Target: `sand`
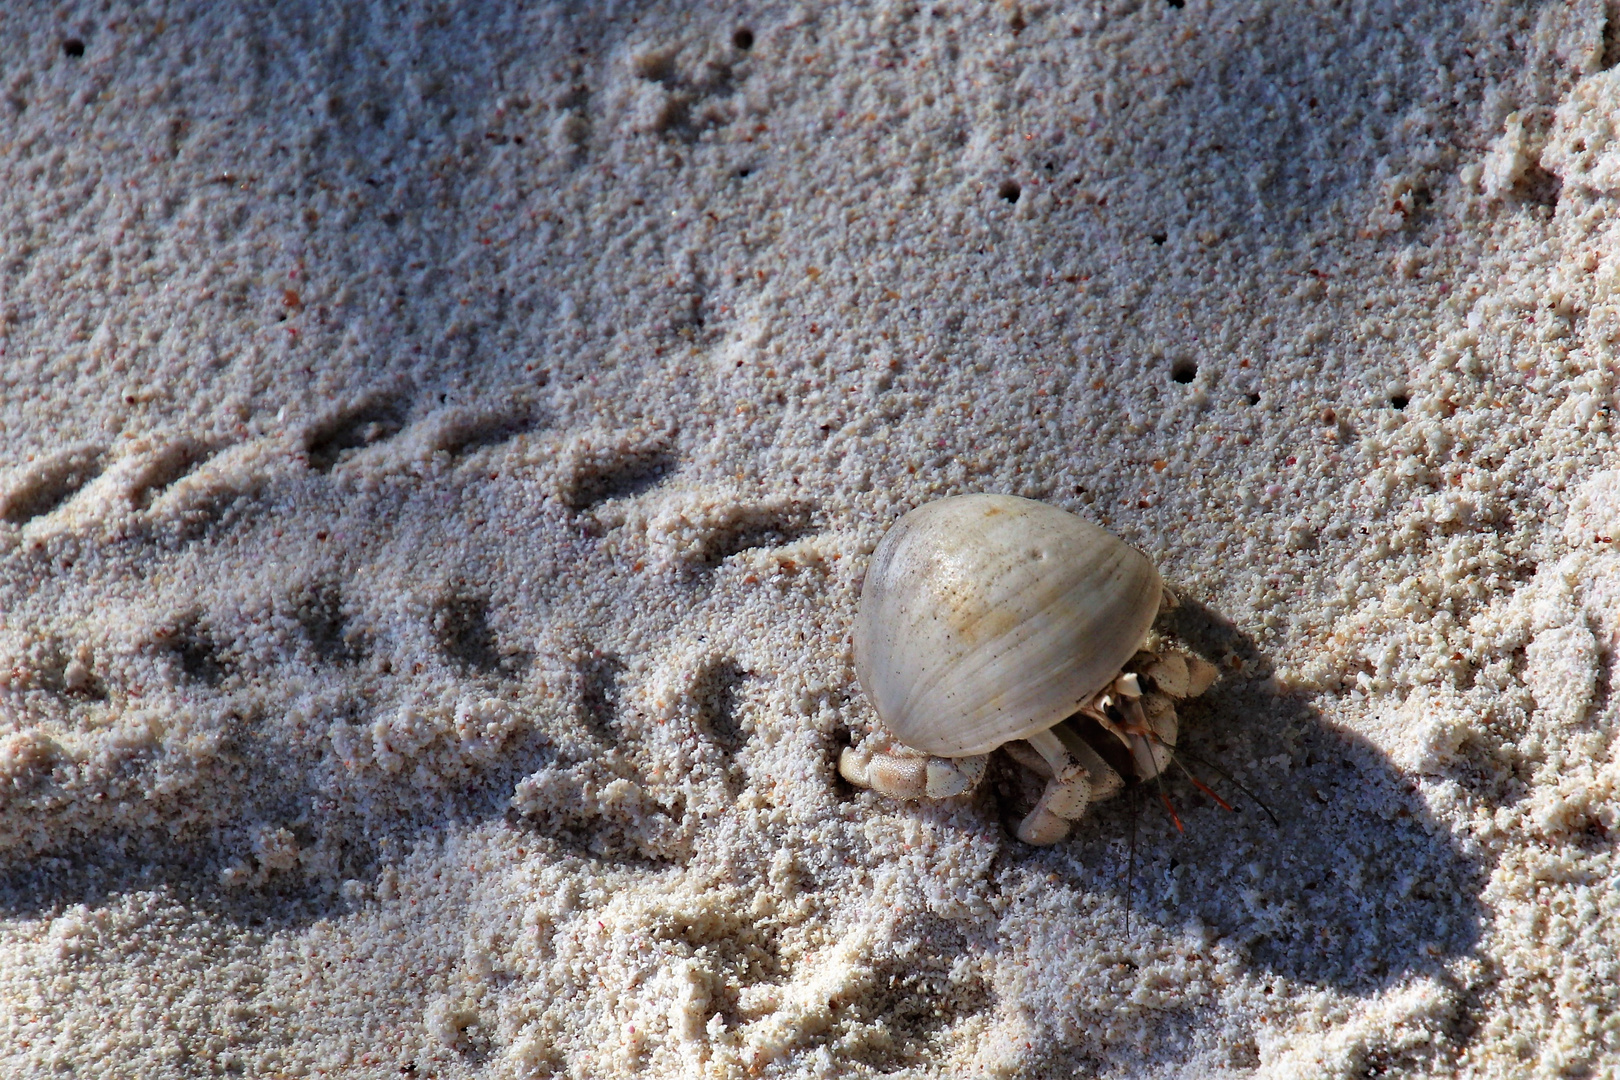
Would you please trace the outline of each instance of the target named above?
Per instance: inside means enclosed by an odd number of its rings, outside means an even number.
[[[1620,1073],[1620,791],[1614,656],[1620,640],[1620,458],[1614,444],[1620,289],[1620,46],[1600,3],[1098,1],[1080,4],[58,4],[0,9],[0,1065],[5,1077],[1599,1076]],[[1182,709],[1182,745],[1234,814],[1170,777],[1181,834],[1150,791],[1099,805],[1062,845],[1031,849],[1008,833],[1038,788],[1004,761],[973,797],[907,805],[838,780],[838,749],[883,734],[852,670],[850,631],[867,555],[910,506],[971,490],[1028,495],[1075,511],[1149,553],[1185,602],[1158,632],[1222,666],[1217,685]]]

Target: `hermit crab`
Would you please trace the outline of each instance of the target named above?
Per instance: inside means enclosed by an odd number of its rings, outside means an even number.
[[[1006,495],[978,494],[937,499],[904,515],[881,539],[865,576],[854,634],[855,673],[897,749],[844,748],[837,769],[850,783],[901,799],[954,797],[971,791],[985,775],[989,754],[999,748],[1047,780],[1043,795],[1017,828],[1018,839],[1035,845],[1058,843],[1091,802],[1110,797],[1123,787],[1122,771],[1147,781],[1167,769],[1178,734],[1174,701],[1204,693],[1217,671],[1203,659],[1172,650],[1144,651],[1143,646],[1161,605],[1176,603],[1150,559],[1101,528],[1048,504]]]

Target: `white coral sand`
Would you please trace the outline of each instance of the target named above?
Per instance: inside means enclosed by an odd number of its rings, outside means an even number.
[[[1620,633],[1620,482],[1614,441],[1620,305],[1619,60],[1603,4],[1128,0],[804,4],[21,3],[0,10],[0,1072],[7,1076],[623,1077],[1612,1075],[1620,1066],[1620,806],[1614,661]],[[865,558],[889,522],[923,500],[964,491],[1009,491],[1074,509],[1149,553],[1188,604],[1161,627],[1225,672],[1183,715],[1187,764],[1241,808],[1228,815],[1175,779],[1181,835],[1153,797],[1103,805],[1061,846],[1031,850],[1007,833],[1033,794],[1016,769],[998,769],[973,799],[899,805],[836,780],[838,748],[880,734],[851,669],[848,637]]]

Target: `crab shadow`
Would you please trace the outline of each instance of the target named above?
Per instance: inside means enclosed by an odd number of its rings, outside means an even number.
[[[1241,669],[1182,709],[1182,762],[1230,802],[1236,812],[1227,814],[1178,773],[1162,786],[1186,830],[1180,833],[1158,800],[1158,789],[1143,785],[1097,810],[1091,822],[1051,857],[1088,892],[1111,895],[1137,919],[1170,928],[1201,925],[1218,938],[1240,946],[1254,965],[1292,980],[1357,993],[1373,992],[1416,972],[1443,974],[1446,960],[1470,953],[1478,943],[1485,914],[1480,898],[1486,871],[1428,810],[1416,787],[1373,743],[1327,722],[1303,695],[1276,690],[1270,667],[1254,641],[1208,607],[1189,602],[1166,617],[1166,628],[1197,652]],[[1127,853],[1134,830],[1134,861]]]

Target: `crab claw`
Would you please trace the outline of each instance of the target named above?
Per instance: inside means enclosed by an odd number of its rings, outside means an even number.
[[[1096,718],[1123,743],[1130,753],[1139,779],[1150,779],[1161,774],[1171,763],[1178,727],[1178,722],[1170,698],[1160,693],[1143,694],[1137,675],[1131,672],[1116,679],[1106,703],[1117,707],[1124,717],[1124,723],[1116,722],[1100,710]]]

